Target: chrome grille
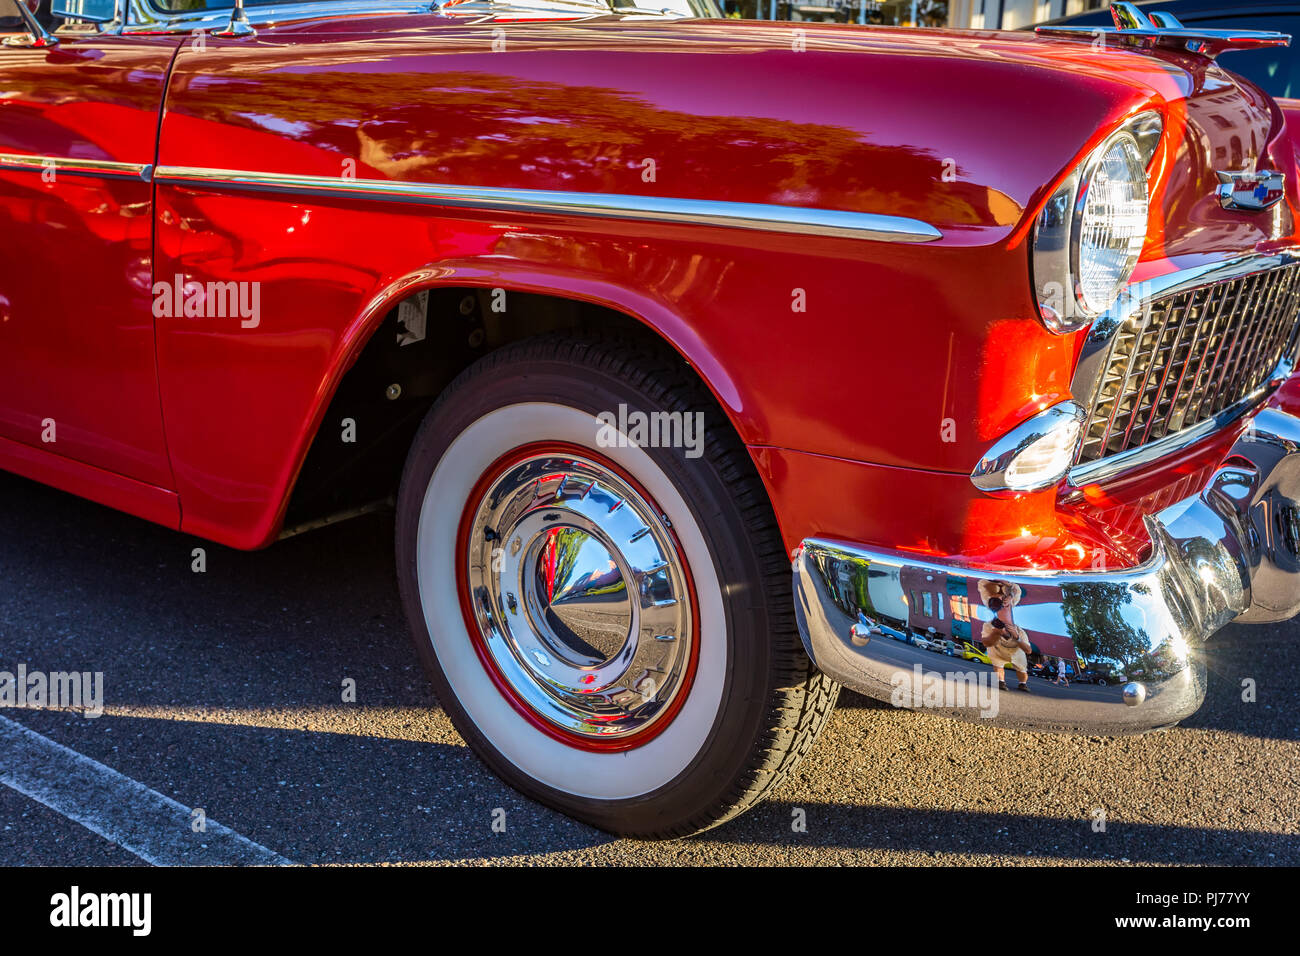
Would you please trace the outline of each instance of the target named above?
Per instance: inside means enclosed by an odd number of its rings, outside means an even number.
[[[1078,463],[1093,462],[1164,438],[1209,420],[1259,390],[1284,357],[1296,359],[1297,314],[1300,309],[1300,263],[1218,282],[1155,300],[1124,323],[1114,336],[1084,432]]]

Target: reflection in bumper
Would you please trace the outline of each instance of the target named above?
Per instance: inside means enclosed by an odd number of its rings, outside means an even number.
[[[877,552],[830,540],[808,539],[797,552],[793,566],[796,613],[805,647],[821,670],[855,690],[899,706],[934,710],[962,718],[1030,729],[1106,734],[1136,733],[1174,724],[1197,710],[1205,694],[1205,668],[1199,644],[1232,620],[1264,622],[1287,619],[1300,611],[1300,419],[1274,408],[1265,408],[1203,490],[1147,519],[1154,548],[1143,566],[1118,572],[1018,573],[979,571],[899,553]],[[988,655],[994,665],[1003,664],[1008,690],[998,691],[994,667],[961,652],[980,652],[1006,633],[1023,638],[1031,648],[1028,661],[1065,660],[1084,670],[1096,683],[1059,684],[1030,675],[1026,692],[1019,692],[1017,669],[1024,665],[1010,644]],[[887,635],[928,635],[939,654]]]

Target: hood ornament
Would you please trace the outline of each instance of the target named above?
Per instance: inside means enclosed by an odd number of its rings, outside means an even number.
[[[1243,211],[1257,211],[1269,208],[1282,198],[1285,188],[1285,176],[1277,171],[1262,170],[1257,172],[1237,171],[1215,171],[1220,183],[1216,191],[1220,203],[1225,209]]]
[[[1162,12],[1145,13],[1128,0],[1115,0],[1110,7],[1115,27],[1073,26],[1057,26],[1047,25],[1036,28],[1036,33],[1043,36],[1067,37],[1095,41],[1100,37],[1105,44],[1113,39],[1118,43],[1142,48],[1159,47],[1188,51],[1213,59],[1221,53],[1236,50],[1289,45],[1290,36],[1279,32],[1229,29],[1186,28],[1173,14]]]

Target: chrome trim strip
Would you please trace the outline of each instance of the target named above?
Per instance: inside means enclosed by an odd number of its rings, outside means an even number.
[[[1221,282],[1290,265],[1300,261],[1300,246],[1267,255],[1249,254],[1176,272],[1130,284],[1129,289],[1130,295],[1138,294],[1134,307],[1134,311],[1149,301],[1181,294]]]
[[[286,0],[272,4],[260,4],[245,11],[251,25],[271,25],[318,18],[341,18],[381,13],[430,13],[432,5],[431,0],[325,0],[319,3],[312,0]],[[127,8],[123,33],[189,33],[195,30],[207,31],[227,28],[232,18],[232,7],[207,10],[171,11],[157,9],[146,0],[125,0]]]
[[[1078,403],[1091,413],[1116,335],[1126,323],[1158,300],[1191,292],[1243,277],[1280,268],[1300,262],[1300,246],[1267,255],[1248,254],[1132,283],[1111,308],[1094,322],[1084,345],[1071,382],[1071,392]],[[1284,358],[1263,386],[1211,419],[1164,437],[1155,442],[1072,468],[1066,477],[1073,486],[1097,482],[1146,465],[1160,457],[1189,446],[1242,416],[1290,376],[1293,370],[1291,361]]]
[[[431,205],[459,208],[656,221],[789,233],[895,242],[929,242],[943,237],[937,228],[918,220],[879,214],[775,205],[597,193],[445,185],[171,166],[159,166],[154,172],[155,182],[184,186]]]
[[[76,159],[29,155],[6,154],[0,153],[0,168],[34,172],[42,172],[51,167],[56,174],[130,180],[150,182],[153,175],[153,165],[100,160]]]

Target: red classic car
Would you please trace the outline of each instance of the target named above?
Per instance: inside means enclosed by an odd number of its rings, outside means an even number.
[[[1205,691],[1201,642],[1230,621],[1280,621],[1300,611],[1300,377],[1295,377],[1300,286],[1296,141],[1269,96],[1217,63],[1235,50],[1287,42],[1281,34],[1189,29],[1116,3],[1116,29],[1057,27],[1037,35],[715,20],[698,0],[648,8],[592,0],[247,4],[216,0],[0,0],[8,26],[0,50],[0,466],[204,539],[247,550],[355,514],[395,507],[400,594],[439,703],[480,756],[520,791],[600,827],[636,835],[685,835],[734,817],[771,791],[814,743],[843,684],[895,704],[1026,729],[1128,734],[1172,724],[1196,710]],[[1028,685],[1028,669],[1051,657],[1133,676],[1123,687]],[[980,647],[980,662],[938,659],[906,641],[851,639],[859,614],[895,632]]]

